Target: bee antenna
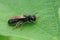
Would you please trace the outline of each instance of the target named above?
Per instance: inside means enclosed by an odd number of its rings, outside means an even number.
[[[38,12],[37,12],[32,15],[34,15],[38,14]]]
[[[32,15],[36,15],[37,18],[40,18],[40,16],[37,16],[38,12],[37,12]]]

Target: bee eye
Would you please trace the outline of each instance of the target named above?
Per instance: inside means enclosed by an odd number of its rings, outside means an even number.
[[[34,17],[33,15],[32,20],[35,21],[36,19],[35,15]]]
[[[34,21],[34,17],[32,15],[30,19],[33,21]]]

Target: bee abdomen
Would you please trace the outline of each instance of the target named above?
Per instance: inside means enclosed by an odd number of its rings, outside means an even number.
[[[12,25],[18,22],[20,20],[16,19],[9,19],[8,22],[9,25]]]

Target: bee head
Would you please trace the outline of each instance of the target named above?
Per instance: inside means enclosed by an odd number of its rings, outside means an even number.
[[[30,20],[35,21],[36,21],[36,16],[35,15],[31,15],[30,18]]]
[[[27,19],[27,20],[31,21],[29,20],[33,21],[36,21],[36,16],[34,15],[24,15]]]

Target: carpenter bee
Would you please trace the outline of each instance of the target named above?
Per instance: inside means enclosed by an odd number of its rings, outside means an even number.
[[[15,27],[13,28],[15,28],[19,25],[23,25],[21,24],[28,22],[34,23],[36,20],[36,15],[22,15],[18,16],[14,16],[9,19],[8,22],[9,25],[15,25]]]

